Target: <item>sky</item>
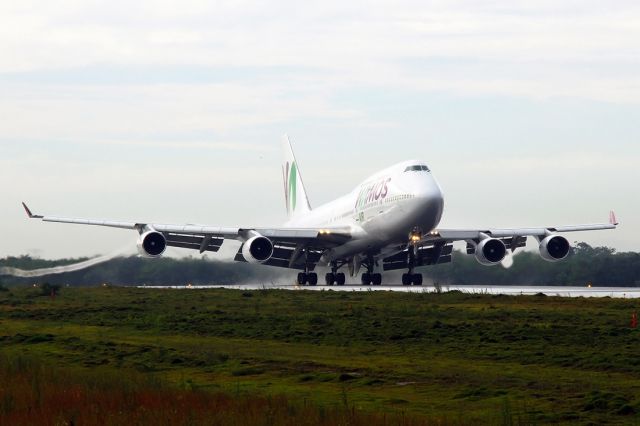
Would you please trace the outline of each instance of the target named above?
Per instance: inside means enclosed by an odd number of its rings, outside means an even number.
[[[35,213],[144,222],[193,223],[240,227],[281,225],[286,219],[280,167],[280,139],[285,132],[290,135],[313,207],[346,193],[371,174],[398,161],[417,157],[427,162],[445,192],[444,227],[521,227],[607,222],[609,210],[614,208],[622,225],[615,231],[572,234],[569,239],[635,252],[640,231],[640,24],[640,3],[636,1],[382,1],[265,2],[253,1],[118,1],[65,0],[49,1],[0,1],[0,256],[27,254],[50,258],[100,255],[134,245],[137,235],[131,231],[27,221],[19,202],[26,200]]]

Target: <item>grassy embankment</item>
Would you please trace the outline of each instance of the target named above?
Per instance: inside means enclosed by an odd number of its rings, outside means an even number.
[[[640,412],[640,332],[629,328],[630,317],[638,302],[626,300],[418,293],[371,293],[209,290],[182,291],[112,288],[66,289],[55,300],[37,295],[36,289],[16,289],[0,293],[0,424],[47,418],[52,425],[73,419],[75,424],[112,423],[198,424],[218,421],[225,424],[395,424],[572,423],[635,422]]]

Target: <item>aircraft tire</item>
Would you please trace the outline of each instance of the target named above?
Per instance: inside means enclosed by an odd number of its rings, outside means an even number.
[[[305,272],[299,272],[297,278],[297,283],[302,286],[306,284],[307,280],[307,274],[303,273]]]
[[[318,277],[316,273],[309,273],[308,275],[307,273],[308,284],[312,286],[316,286],[318,281]]]
[[[413,274],[412,279],[412,281],[413,285],[417,286],[421,286],[423,283],[423,278],[422,274]]]
[[[382,277],[380,273],[374,273],[371,278],[372,280],[372,284],[377,286],[381,285],[382,281]]]
[[[332,273],[327,273],[325,276],[325,281],[326,285],[331,286],[333,285],[336,280],[336,278],[334,274]]]
[[[337,273],[335,278],[336,280],[337,285],[342,286],[344,285],[346,281],[346,277],[344,273]]]
[[[361,277],[361,284],[366,286],[371,284],[371,274],[367,273],[363,273]]]
[[[412,282],[411,275],[407,273],[406,273],[402,275],[402,285],[408,286],[406,285],[411,285],[411,280]]]

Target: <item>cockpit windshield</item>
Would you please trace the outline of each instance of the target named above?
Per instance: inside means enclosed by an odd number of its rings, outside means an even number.
[[[405,172],[416,171],[425,171],[429,172],[431,170],[425,165],[411,165],[413,166],[408,166],[405,170]]]

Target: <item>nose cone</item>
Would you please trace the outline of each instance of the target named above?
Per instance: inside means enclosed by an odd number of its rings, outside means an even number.
[[[425,230],[432,230],[437,226],[441,219],[444,208],[444,197],[441,189],[438,183],[430,174],[421,178],[419,184],[413,187],[411,192],[417,205],[416,206],[419,213],[419,222]]]

